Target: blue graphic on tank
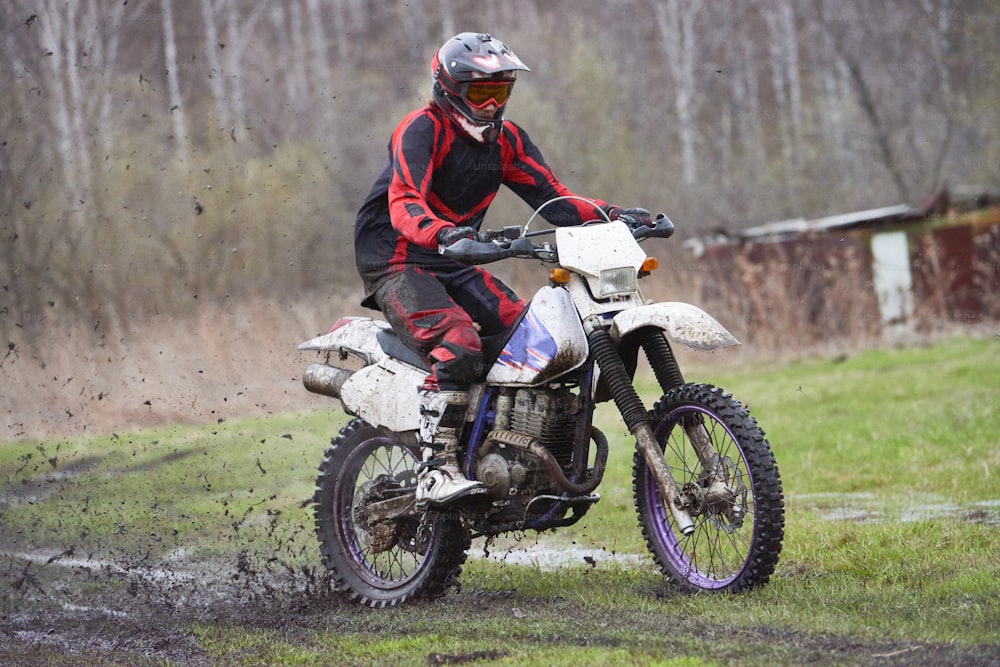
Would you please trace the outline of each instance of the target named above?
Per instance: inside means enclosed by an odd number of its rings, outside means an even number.
[[[538,372],[542,371],[558,352],[556,342],[548,330],[537,318],[534,313],[529,310],[520,324],[506,344],[497,361],[498,364],[517,369],[526,369]]]

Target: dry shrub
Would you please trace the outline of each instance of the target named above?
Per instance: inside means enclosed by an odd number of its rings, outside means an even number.
[[[721,249],[712,256],[691,264],[691,292],[696,303],[729,324],[744,342],[768,353],[801,353],[833,340],[843,343],[859,344],[878,334],[881,326],[863,246],[857,243],[814,244],[800,243],[750,245]]]
[[[996,225],[975,236],[976,254],[973,264],[974,268],[973,278],[975,289],[981,300],[983,318],[989,320],[1000,320],[1000,225]]]

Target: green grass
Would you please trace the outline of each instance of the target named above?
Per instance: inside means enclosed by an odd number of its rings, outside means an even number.
[[[914,494],[933,494],[959,503],[1000,498],[1000,409],[1000,341],[963,339],[936,346],[890,351],[868,351],[842,361],[813,360],[774,370],[763,368],[744,369],[737,375],[712,378],[746,400],[774,446],[790,494],[843,493],[873,493],[888,499],[903,499]]]
[[[1000,653],[1000,340],[957,339],[928,347],[860,353],[845,360],[813,360],[772,367],[690,367],[687,379],[722,385],[747,403],[767,433],[778,461],[786,495],[786,540],[778,570],[768,586],[742,596],[680,596],[666,588],[645,551],[631,502],[631,448],[612,409],[603,405],[597,423],[610,436],[611,452],[601,500],[579,524],[563,531],[493,544],[492,554],[536,544],[551,550],[572,546],[609,554],[592,566],[582,561],[556,569],[514,565],[482,558],[483,542],[475,542],[462,576],[463,591],[437,602],[376,611],[339,603],[303,612],[279,627],[266,622],[200,621],[187,627],[203,650],[218,664],[329,664],[330,655],[347,664],[428,664],[431,656],[544,665],[630,664],[697,665],[728,664],[770,665],[819,660],[820,664],[855,664],[850,654],[830,653],[829,645],[870,644],[888,653],[917,644],[955,647],[984,645]],[[140,554],[154,562],[179,552],[205,562],[249,560],[269,573],[319,567],[308,502],[323,449],[345,419],[339,412],[318,412],[74,440],[8,443],[0,446],[0,482],[6,486],[0,534],[13,552],[46,548],[101,559]],[[639,554],[638,566],[621,566],[610,554]],[[5,592],[0,611],[18,606],[19,596]]]
[[[315,468],[336,425],[344,421],[343,415],[317,413],[310,415],[289,415],[258,421],[237,422],[119,434],[82,440],[39,443],[10,443],[0,447],[0,481],[5,481],[9,490],[3,530],[13,535],[31,535],[31,541],[56,545],[72,544],[84,553],[99,550],[110,541],[123,551],[141,547],[158,557],[183,547],[189,557],[231,555],[242,548],[241,534],[256,535],[282,528],[284,514],[293,511],[312,496]]]

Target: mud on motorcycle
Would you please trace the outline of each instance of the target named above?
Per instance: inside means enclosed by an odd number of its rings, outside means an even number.
[[[638,282],[657,267],[639,242],[672,236],[674,224],[661,213],[650,227],[601,218],[579,226],[530,231],[533,216],[525,225],[484,232],[441,249],[442,254],[471,265],[512,258],[535,259],[550,265],[549,284],[539,288],[522,317],[504,335],[484,342],[484,376],[472,386],[460,450],[460,466],[467,477],[482,482],[487,491],[443,512],[418,506],[414,499],[419,453],[418,389],[429,371],[428,360],[404,346],[385,321],[364,317],[341,317],[330,332],[301,344],[298,349],[318,352],[322,360],[307,367],[302,380],[309,391],[337,398],[352,419],[332,442],[320,466],[314,498],[316,528],[324,561],[338,587],[359,603],[375,607],[396,605],[414,597],[439,597],[456,581],[473,539],[515,532],[557,529],[577,522],[597,501],[608,457],[609,439],[592,423],[596,404],[613,400],[635,444],[632,475],[635,509],[646,544],[662,574],[683,591],[740,592],[767,582],[778,561],[784,530],[783,492],[775,459],[761,428],[741,403],[715,385],[685,382],[671,344],[710,351],[739,343],[717,320],[693,305],[677,302],[647,303]],[[650,406],[642,400],[633,382],[640,350],[646,358],[662,393]]]

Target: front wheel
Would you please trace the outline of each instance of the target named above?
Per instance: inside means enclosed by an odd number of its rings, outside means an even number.
[[[325,566],[331,571],[336,584],[358,602],[373,607],[393,606],[415,597],[439,597],[456,581],[470,544],[469,532],[454,515],[418,512],[414,507],[417,464],[420,460],[417,449],[400,443],[393,434],[356,419],[342,429],[340,435],[334,439],[321,465],[314,498],[315,523]]]
[[[686,536],[679,530],[671,512],[661,496],[657,482],[640,452],[634,457],[633,486],[636,509],[647,545],[660,569],[674,585],[685,591],[739,592],[767,582],[778,560],[783,538],[784,510],[781,482],[773,455],[761,429],[741,403],[714,386],[699,384],[684,384],[668,391],[649,414],[654,434],[664,453],[664,459],[682,491],[682,497],[695,522],[694,531]]]

